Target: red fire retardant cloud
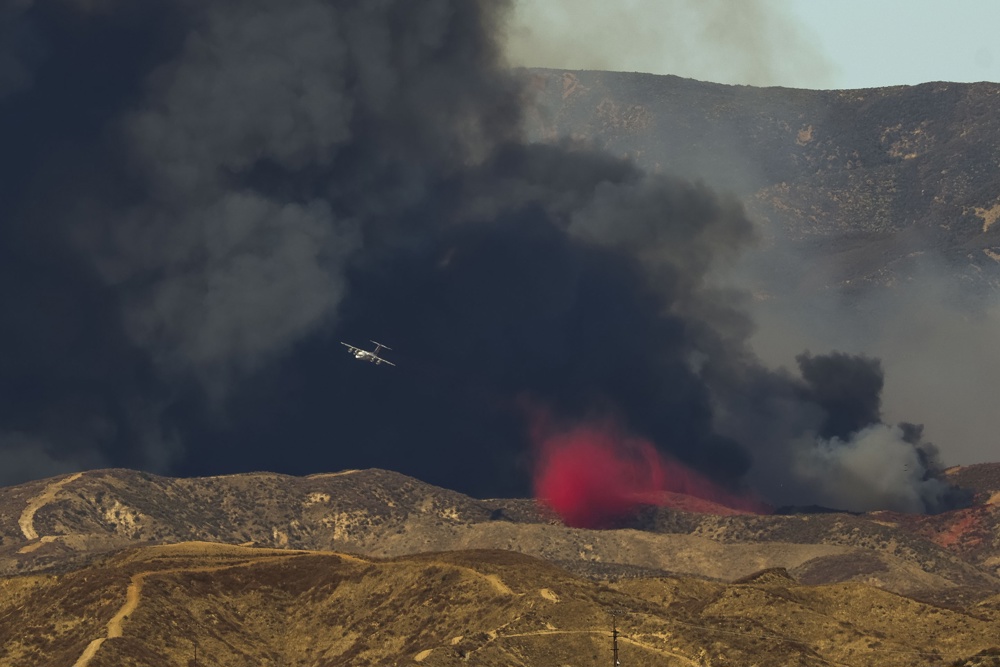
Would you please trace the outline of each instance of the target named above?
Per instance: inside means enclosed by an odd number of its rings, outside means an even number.
[[[567,526],[586,528],[602,528],[633,514],[643,505],[669,506],[684,510],[718,514],[763,513],[768,510],[762,503],[727,491],[679,463],[662,456],[647,440],[625,436],[609,425],[585,425],[554,433],[536,425],[535,436],[538,453],[534,482],[536,499],[556,511]]]

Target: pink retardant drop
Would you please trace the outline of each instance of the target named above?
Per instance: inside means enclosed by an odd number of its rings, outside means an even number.
[[[556,512],[567,526],[585,528],[609,527],[617,521],[632,515],[643,505],[669,506],[687,511],[718,514],[763,513],[768,510],[762,503],[726,490],[677,462],[664,457],[646,440],[625,436],[609,425],[585,425],[554,433],[546,431],[536,426],[534,432],[538,454],[534,479],[536,498]]]

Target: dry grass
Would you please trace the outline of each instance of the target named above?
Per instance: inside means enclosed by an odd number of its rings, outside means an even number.
[[[201,665],[410,665],[419,656],[421,666],[540,664],[579,665],[604,661],[609,647],[609,611],[621,610],[622,654],[629,665],[757,664],[928,665],[964,659],[1000,644],[1000,612],[989,600],[967,611],[943,609],[857,583],[802,587],[782,571],[767,571],[736,585],[685,578],[632,579],[614,583],[581,579],[551,564],[516,553],[497,550],[439,553],[377,561],[329,553],[300,553],[196,543],[127,551],[98,564],[57,576],[19,577],[0,581],[0,665],[75,663],[91,640],[105,636],[112,616],[121,616],[121,636],[105,640],[87,667],[188,666],[197,644]],[[121,615],[129,583],[141,577],[142,585],[127,615]]]

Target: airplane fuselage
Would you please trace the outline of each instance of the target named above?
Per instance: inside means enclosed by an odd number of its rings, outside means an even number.
[[[343,342],[340,342],[351,352],[355,359],[367,361],[377,365],[386,364],[390,366],[396,366],[393,363],[379,356],[379,352],[383,349],[392,349],[376,342],[376,348],[374,352],[361,349]]]
[[[364,360],[378,365],[384,361],[377,356],[369,352],[365,351],[360,351],[355,354],[355,358],[360,360]]]

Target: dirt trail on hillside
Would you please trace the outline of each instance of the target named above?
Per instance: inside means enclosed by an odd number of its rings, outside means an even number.
[[[33,552],[45,544],[53,542],[59,539],[61,536],[46,535],[41,537],[38,541],[32,542],[22,547],[18,551],[19,554],[25,554]]]
[[[505,639],[540,636],[582,634],[599,635],[610,638],[610,634],[605,630],[570,630],[547,629],[534,631],[498,635],[491,641],[497,641]],[[692,667],[699,667],[699,663],[684,655],[630,638],[624,637],[620,635],[618,640],[622,643],[627,643],[641,649],[650,651],[681,662]],[[431,650],[421,651],[415,659],[417,662],[430,656]]]
[[[123,621],[138,608],[144,581],[148,576],[167,575],[182,573],[204,573],[268,563],[298,557],[302,553],[293,553],[285,555],[261,557],[248,561],[223,565],[182,567],[158,570],[150,570],[137,573],[132,576],[126,594],[126,599],[124,603],[106,625],[106,636],[91,641],[72,667],[87,667],[105,640],[123,637]]]
[[[630,638],[619,635],[619,643],[630,644],[639,648],[657,653],[664,656],[678,660],[693,667],[699,667],[699,663],[684,655],[677,653]],[[498,636],[497,639],[546,635],[569,634],[593,634],[604,635],[610,637],[610,634],[605,630],[540,630],[530,632],[502,635]]]
[[[81,477],[82,473],[77,472],[47,485],[43,491],[28,502],[19,519],[19,526],[26,539],[31,540],[38,539],[38,535],[34,528],[33,521],[38,510],[54,500],[61,489],[66,485]]]
[[[651,651],[680,661],[687,665],[694,667],[699,667],[700,663],[693,660],[683,655],[668,650],[644,643],[632,638],[624,637],[620,637],[619,641],[623,643],[630,644],[645,650]]]
[[[502,595],[509,596],[514,595],[513,591],[504,583],[498,575],[494,574],[484,575],[470,568],[469,570],[475,574],[482,576],[488,581],[494,590]]]
[[[349,469],[336,472],[324,473],[320,473],[312,474],[305,477],[308,479],[317,479],[324,478],[335,477],[357,473],[362,471],[359,469]]]

